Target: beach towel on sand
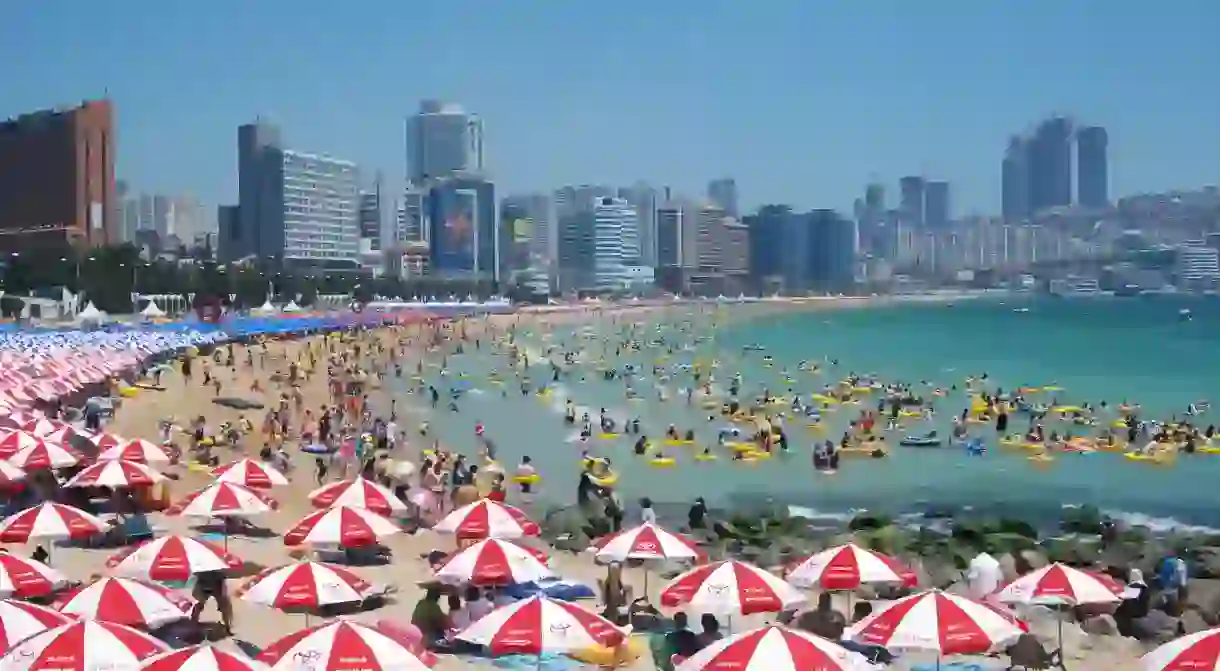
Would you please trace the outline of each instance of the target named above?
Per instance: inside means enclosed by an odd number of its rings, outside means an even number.
[[[533,670],[552,671],[567,671],[581,669],[584,665],[580,662],[564,656],[549,653],[545,653],[539,657],[528,655],[510,655],[494,658],[491,663],[495,668],[525,671]]]

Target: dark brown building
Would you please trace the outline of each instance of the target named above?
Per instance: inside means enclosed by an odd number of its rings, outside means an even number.
[[[75,108],[39,111],[0,122],[0,250],[14,251],[33,246],[58,246],[66,242],[80,247],[93,247],[118,243],[121,225],[116,216],[114,167],[115,153],[113,106],[109,100],[86,101]]]

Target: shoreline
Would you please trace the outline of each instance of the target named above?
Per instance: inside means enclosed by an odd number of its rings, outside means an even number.
[[[305,409],[331,402],[326,383],[326,349],[333,344],[324,335],[270,342],[268,347],[238,345],[236,368],[207,365],[223,382],[225,395],[236,395],[272,405],[287,388],[273,380],[293,363],[307,362],[311,348],[322,355],[300,387]],[[125,404],[108,429],[128,437],[156,438],[156,422],[170,414],[182,422],[204,413],[211,428],[221,421],[234,421],[244,413],[213,404],[214,391],[202,385],[197,367],[194,380],[184,379],[179,369],[165,375],[166,392],[142,392]],[[452,548],[452,539],[427,530],[390,537],[385,543],[394,553],[394,561],[387,565],[355,569],[370,582],[397,585],[400,594],[385,607],[355,617],[366,622],[387,619],[405,621],[430,574],[425,562],[417,558],[431,550]],[[372,330],[360,338],[397,348],[399,337],[416,332],[415,340],[397,356],[406,373],[417,363],[432,361],[444,353],[429,352],[424,334],[434,327],[455,334],[465,329],[469,337],[495,329],[501,336],[507,327],[543,329],[559,324],[580,328],[582,324],[597,322],[585,313],[533,317],[527,314],[500,315],[448,322],[444,326],[395,327]],[[887,521],[881,513],[838,518],[823,530],[802,531],[809,523],[794,522],[784,529],[792,536],[762,537],[778,552],[784,544],[794,551],[812,550],[833,540],[855,538],[872,543],[911,542],[919,536],[902,529],[901,519]],[[255,521],[279,533],[314,509],[303,496],[313,488],[313,458],[291,447],[291,486],[271,491],[281,503],[280,509]],[[262,645],[304,625],[298,617],[235,600],[235,627],[240,637]],[[952,559],[943,556],[958,540],[951,534],[910,549],[931,586],[956,573]],[[278,566],[299,560],[278,538],[263,540],[233,537],[230,551],[261,566]],[[55,566],[76,580],[104,571],[99,567],[112,550],[55,549]],[[583,552],[570,553],[556,550],[551,557],[557,574],[593,586],[603,571]],[[1131,669],[1129,652],[1113,653],[1113,647],[1133,643],[1107,637],[1090,637],[1099,649],[1088,652],[1094,661],[1090,668]],[[401,415],[408,406],[397,381],[389,369],[369,392],[369,401],[386,417],[390,400],[396,400]],[[879,304],[867,299],[807,299],[795,303],[797,309],[860,308]],[[174,500],[212,479],[206,472],[178,467],[179,480],[172,483]],[[728,541],[738,555],[768,567],[773,557],[760,551],[747,534]],[[267,438],[257,432],[240,450],[217,448],[221,463],[243,456],[255,457]],[[647,594],[655,601],[661,581],[653,580],[645,593],[646,574],[638,568],[628,568],[625,577],[638,594]],[[1005,521],[1005,530],[983,536],[1021,549],[1042,539],[1017,540],[1006,535],[1022,521]],[[408,441],[394,451],[394,457],[417,461],[422,442],[408,426]],[[190,520],[156,515],[156,525],[167,532],[191,534]],[[794,311],[793,304],[770,304],[757,311],[748,308],[738,314],[747,319]],[[748,533],[756,522],[742,509],[728,509],[723,517]],[[650,318],[651,308],[626,306],[619,314],[623,319]],[[471,667],[465,659],[443,658],[436,671]],[[648,670],[652,666],[646,653],[632,669]],[[259,392],[249,391],[253,381],[269,381]],[[242,361],[247,352],[254,357],[254,366],[247,370]],[[1081,547],[1060,549],[1081,557]],[[258,425],[260,411],[245,412]],[[1089,534],[1080,534],[1084,548],[1090,547]],[[976,522],[963,516],[957,523],[967,525]],[[875,527],[857,528],[867,518]],[[216,618],[210,605],[204,620]],[[331,482],[340,475],[332,470]]]

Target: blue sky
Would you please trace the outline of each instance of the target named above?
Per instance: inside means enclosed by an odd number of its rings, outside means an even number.
[[[710,177],[735,176],[745,205],[784,201],[802,207],[848,207],[869,179],[884,180],[892,203],[899,175],[920,173],[952,181],[956,213],[999,210],[999,162],[1008,135],[1055,111],[1110,129],[1112,194],[1220,183],[1220,3],[1215,0],[870,0],[615,0],[423,0],[323,2],[316,0],[34,0],[7,3],[0,28],[0,116],[109,94],[118,106],[119,173],[139,189],[195,193],[211,203],[232,201],[236,192],[235,126],[261,115],[281,124],[290,146],[345,157],[398,181],[404,171],[403,120],[425,96],[457,101],[485,118],[488,163],[501,190],[549,189],[567,183],[628,183],[640,178],[699,194]]]

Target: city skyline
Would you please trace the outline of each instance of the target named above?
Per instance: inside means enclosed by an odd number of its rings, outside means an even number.
[[[460,2],[414,9],[369,2],[385,20],[355,27],[335,8],[297,16],[276,0],[251,8],[201,8],[135,0],[118,9],[81,8],[80,26],[92,26],[89,15],[106,11],[108,31],[51,30],[56,15],[20,8],[10,18],[18,38],[0,45],[0,57],[23,66],[0,93],[0,117],[109,93],[118,108],[118,176],[142,191],[196,194],[208,204],[231,201],[238,180],[228,143],[232,127],[260,115],[290,130],[295,144],[350,159],[371,172],[384,169],[388,185],[404,178],[403,123],[426,97],[457,101],[487,123],[487,165],[501,193],[548,192],[567,183],[631,184],[641,179],[688,194],[700,194],[709,178],[734,176],[747,212],[768,201],[848,211],[866,183],[883,182],[891,192],[902,175],[928,175],[951,183],[954,212],[1000,212],[999,158],[1011,132],[1056,111],[1106,126],[1111,136],[1110,196],[1217,183],[1220,158],[1200,148],[1220,145],[1213,93],[1196,84],[1220,54],[1203,33],[1220,11],[1200,2],[1170,2],[1157,13],[1176,18],[1173,32],[1155,16],[1127,7],[1090,12],[1071,7],[968,7],[950,20],[915,7],[824,7],[777,1],[764,14],[715,3],[677,3],[649,10],[651,22],[604,33],[588,28],[587,9],[565,6],[526,23],[515,9]],[[826,58],[863,33],[880,46],[854,59]],[[344,47],[334,59],[300,48],[323,37]],[[1038,26],[1044,37],[1036,50],[1015,36],[1019,27]],[[463,25],[461,50],[445,43],[443,27]],[[414,24],[411,41],[394,40],[392,27]],[[95,43],[87,59],[73,55],[72,43]],[[951,32],[944,46],[926,37]],[[1180,104],[1185,89],[1199,104]],[[655,41],[672,34],[670,49]],[[835,68],[804,67],[830,61]],[[192,41],[175,39],[189,29]]]

